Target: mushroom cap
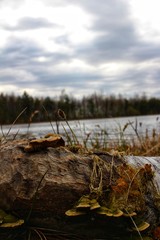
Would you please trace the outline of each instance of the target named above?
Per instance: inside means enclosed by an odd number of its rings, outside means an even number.
[[[91,201],[89,197],[89,195],[85,195],[81,197],[76,206],[76,208],[90,208],[90,201]]]
[[[0,228],[13,228],[18,227],[24,224],[24,220],[22,219],[20,219],[14,222],[6,223],[2,223],[0,226]]]
[[[108,216],[113,216],[113,214],[111,210],[103,206],[101,207],[97,210],[98,215],[99,214],[100,214]]]
[[[147,222],[143,222],[141,223],[136,227],[138,228],[133,228],[133,230],[137,231],[138,230],[140,232],[146,230],[148,227],[149,229],[150,224]]]
[[[72,208],[74,209],[71,209],[65,212],[66,215],[69,216],[76,216],[85,215],[86,213],[82,211],[76,210],[78,209]]]
[[[132,217],[137,215],[137,213],[136,212],[124,213],[123,211],[123,216],[128,217]]]
[[[119,209],[118,209],[113,213],[113,217],[121,217],[123,215],[123,211],[122,211]]]
[[[96,199],[92,199],[90,202],[90,210],[94,210],[100,208],[101,207],[99,203],[98,203]]]

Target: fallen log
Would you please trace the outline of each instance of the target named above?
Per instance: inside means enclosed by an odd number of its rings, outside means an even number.
[[[151,229],[159,224],[160,220],[160,157],[147,157],[123,156],[116,153],[99,152],[87,151],[79,146],[78,148],[72,147],[65,147],[61,137],[59,141],[52,145],[50,140],[48,146],[45,138],[45,147],[41,145],[39,140],[35,148],[35,141],[28,143],[28,140],[19,140],[9,141],[1,144],[0,149],[0,208],[6,212],[16,213],[21,219],[28,220],[32,225],[47,228],[53,228],[59,231],[63,231],[74,234],[78,234],[81,238],[90,239],[102,238],[107,239],[117,239],[116,236],[126,236],[126,229],[136,229],[138,233],[142,230]]]

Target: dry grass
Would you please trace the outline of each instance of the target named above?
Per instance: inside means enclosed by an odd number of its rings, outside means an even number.
[[[137,128],[133,126],[133,123],[129,122],[122,128],[119,126],[120,130],[118,134],[118,140],[116,139],[111,140],[107,134],[106,135],[106,130],[100,129],[99,130],[99,134],[93,139],[89,139],[91,138],[87,135],[86,139],[82,139],[85,144],[86,147],[89,142],[90,142],[90,147],[94,149],[103,150],[108,152],[115,151],[123,153],[126,155],[143,156],[160,156],[160,135],[159,131],[153,128],[149,133],[148,129],[145,130],[145,134],[142,135],[139,133]],[[126,133],[125,135],[125,130],[126,130],[128,126],[131,126],[133,130],[133,134],[131,138],[129,139],[128,140]]]
[[[110,135],[108,129],[102,129],[100,125],[96,125],[94,130],[87,132],[85,126],[77,125],[75,131],[71,128],[70,123],[67,119],[66,115],[63,110],[59,109],[56,111],[57,120],[54,126],[45,107],[43,105],[43,109],[45,112],[46,118],[49,122],[51,126],[51,132],[56,133],[54,127],[56,127],[58,134],[65,136],[66,145],[72,146],[76,145],[81,144],[84,148],[91,149],[103,150],[109,152],[114,150],[115,151],[124,153],[125,155],[144,156],[160,156],[160,131],[154,128],[151,130],[146,129],[143,135],[139,132],[138,126],[144,124],[138,121],[132,122],[128,121],[124,126],[117,124],[118,126],[114,133],[116,134],[117,138],[115,139]],[[0,143],[3,140],[8,141],[6,140],[11,139],[10,135],[12,127],[16,124],[17,120],[22,116],[26,109],[26,107],[16,118],[9,128],[8,132],[5,135],[3,131],[3,127],[1,124],[0,137]],[[38,109],[30,115],[28,122],[28,129],[26,135],[27,139],[29,136],[29,132],[33,119],[39,113]],[[128,140],[127,131],[129,127],[132,131],[132,135]],[[13,135],[13,139],[17,138],[20,135],[18,130],[17,133]],[[59,132],[59,127],[60,123],[62,126],[63,132]],[[81,136],[78,136],[76,131],[79,128]],[[158,118],[155,120],[158,121]]]
[[[104,150],[110,151],[113,148],[118,151],[120,152],[124,152],[125,154],[125,155],[144,156],[160,156],[160,135],[155,133],[157,132],[154,130],[153,129],[153,134],[150,136],[146,135],[145,137],[135,137],[129,141],[123,141],[122,143],[118,144],[113,142],[107,149]]]

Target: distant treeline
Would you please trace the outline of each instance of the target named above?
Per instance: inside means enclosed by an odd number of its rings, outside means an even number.
[[[121,95],[117,96],[106,96],[98,94],[94,94],[86,96],[81,99],[77,99],[64,93],[61,94],[59,98],[49,98],[51,97],[39,98],[30,96],[27,92],[24,92],[22,96],[8,95],[0,94],[0,124],[9,124],[14,122],[14,121],[25,108],[25,110],[22,115],[18,118],[17,123],[40,122],[49,120],[54,121],[58,119],[57,112],[58,109],[62,109],[65,113],[68,120],[78,119],[101,118],[115,117],[128,116],[149,115],[154,114],[160,114],[160,99],[155,97],[147,98],[145,95],[141,96],[136,96],[130,99],[124,98]]]

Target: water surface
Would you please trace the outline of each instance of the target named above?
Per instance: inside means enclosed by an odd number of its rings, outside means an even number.
[[[157,134],[160,134],[160,115],[151,115],[149,116],[127,117],[111,118],[95,119],[79,120],[69,121],[70,126],[79,140],[80,141],[86,139],[90,140],[99,139],[104,140],[105,136],[106,141],[116,140],[118,141],[123,138],[127,139],[131,139],[135,136],[137,131],[139,135],[143,135],[144,136],[153,134],[155,128]],[[16,124],[12,126],[7,125],[3,125],[2,128],[3,134],[7,134],[10,128],[10,135],[20,134],[23,135],[29,134],[31,136],[35,137],[39,137],[43,136],[48,133],[55,131],[57,134],[57,130],[61,135],[66,135],[66,132],[71,135],[71,131],[65,122],[59,122],[58,127],[55,122],[49,123],[51,122],[44,122],[42,123],[33,123],[29,125],[27,124]]]

